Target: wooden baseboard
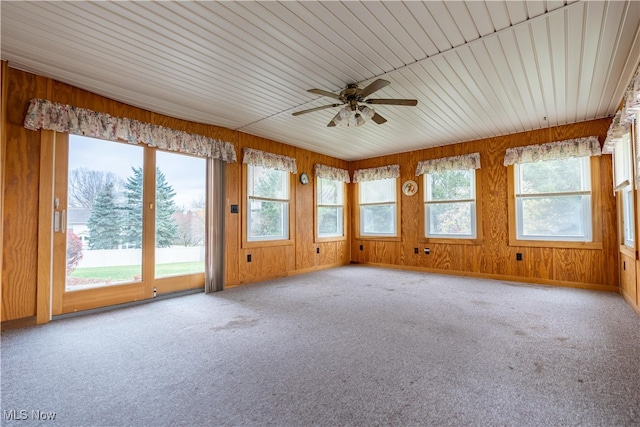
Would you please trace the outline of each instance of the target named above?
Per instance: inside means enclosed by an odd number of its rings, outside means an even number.
[[[334,264],[329,264],[303,269],[294,270],[290,271],[280,274],[265,276],[251,278],[251,279],[228,282],[225,283],[225,289],[230,289],[235,287],[240,286],[261,282],[274,279],[302,274],[310,273],[315,271],[319,271],[328,269],[340,267],[345,265],[349,265],[349,263],[338,263]]]
[[[288,273],[288,276],[293,276],[301,274],[311,273],[312,272],[325,270],[340,267],[346,265],[350,265],[347,263],[348,264],[341,263],[337,263],[335,264],[328,264],[319,266],[315,266],[310,268],[295,270]]]
[[[625,292],[624,289],[620,289],[620,293],[625,300],[631,307],[640,318],[640,306],[637,305],[634,297]]]
[[[458,271],[436,269],[412,266],[402,266],[390,264],[374,263],[352,263],[363,265],[403,270],[426,272],[440,274],[469,277],[525,283],[574,288],[612,292],[619,292],[620,288],[616,286],[578,282],[562,281],[514,276]]]
[[[4,321],[0,323],[0,330],[4,331],[5,330],[22,328],[30,326],[34,326],[37,325],[37,318],[38,317],[34,316],[27,317],[18,319]]]

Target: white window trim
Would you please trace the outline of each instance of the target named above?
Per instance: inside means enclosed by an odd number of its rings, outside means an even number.
[[[580,157],[583,162],[583,168],[584,180],[588,185],[588,190],[570,192],[552,193],[520,194],[519,189],[520,179],[519,174],[520,172],[519,167],[521,163],[515,163],[513,168],[515,216],[514,218],[516,234],[514,238],[518,241],[538,241],[561,242],[571,242],[590,243],[594,241],[593,218],[592,219],[593,203],[593,197],[591,161],[591,157]],[[524,200],[528,198],[540,198],[544,197],[551,198],[569,197],[572,196],[582,196],[583,204],[583,222],[585,226],[585,235],[580,237],[564,236],[553,236],[549,235],[541,236],[522,235],[522,229],[523,225],[521,221],[522,215],[522,205],[518,200]]]
[[[246,220],[246,240],[251,243],[258,242],[283,241],[287,241],[291,239],[290,222],[291,186],[289,180],[289,175],[288,171],[271,168],[267,166],[263,166],[247,164],[247,183],[246,187],[247,197]],[[283,205],[283,228],[284,236],[251,236],[250,230],[251,228],[251,201],[271,202],[282,203]],[[258,167],[275,170],[281,172],[286,176],[287,184],[285,187],[287,191],[287,198],[285,199],[258,197],[260,196],[252,196],[249,191],[250,181],[248,178],[250,174],[249,168],[253,167]]]
[[[423,181],[424,187],[424,215],[423,219],[424,223],[424,237],[428,239],[477,239],[477,203],[476,168],[471,168],[469,169],[463,169],[472,171],[471,178],[471,187],[473,198],[467,199],[458,199],[431,201],[428,197],[428,179],[431,173],[439,173],[437,172],[430,172],[424,173]],[[429,234],[429,206],[432,205],[446,204],[448,203],[471,203],[471,209],[470,213],[471,217],[471,233],[462,235],[460,234]]]
[[[344,238],[346,234],[345,219],[345,214],[346,210],[345,199],[346,194],[344,180],[316,177],[316,186],[315,190],[316,194],[316,215],[315,234],[317,239],[329,239]],[[318,210],[323,207],[340,208],[342,209],[342,214],[339,219],[341,222],[341,233],[331,234],[320,234],[319,226],[320,226]],[[319,195],[318,194],[320,187],[320,181],[321,179],[329,181],[335,181],[340,184],[342,203],[340,204],[321,204]]]
[[[399,189],[398,178],[390,177],[382,177],[378,179],[359,180],[358,187],[358,233],[357,238],[384,239],[389,238],[394,239],[399,238],[399,213],[398,215],[399,207]],[[372,233],[364,232],[362,229],[364,221],[362,217],[363,213],[362,207],[366,207],[368,206],[393,206],[395,211],[394,215],[393,232],[389,233]],[[392,179],[395,180],[395,186],[396,190],[394,193],[394,200],[386,202],[362,203],[362,192],[360,183],[383,180],[388,180]]]

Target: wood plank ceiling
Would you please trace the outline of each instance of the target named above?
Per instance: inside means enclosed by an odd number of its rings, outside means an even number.
[[[1,57],[13,67],[50,77],[135,106],[181,118],[230,128],[349,160],[353,160],[611,116],[615,113],[640,58],[640,1],[417,1],[201,2],[24,2],[3,0],[1,6]],[[337,93],[351,82],[366,85],[380,77],[392,83],[374,94],[373,98],[416,98],[418,107],[376,105],[376,111],[389,120],[384,124],[367,123],[359,128],[326,127],[339,108],[330,108],[294,117],[292,112],[333,103],[333,99],[306,92],[313,87]]]

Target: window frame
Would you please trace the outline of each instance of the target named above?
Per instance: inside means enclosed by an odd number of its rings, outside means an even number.
[[[618,215],[620,246],[620,251],[631,256],[635,257],[636,239],[637,230],[636,223],[636,197],[635,193],[636,185],[636,175],[634,171],[635,158],[634,153],[635,142],[633,137],[635,134],[636,126],[634,122],[622,139],[616,146],[612,156],[614,176],[614,189],[616,197],[620,197],[618,205],[619,210]],[[629,239],[628,230],[633,238]],[[619,162],[625,162],[620,165]]]
[[[621,236],[622,245],[633,250],[635,249],[635,223],[634,208],[635,202],[633,185],[628,184],[618,192],[621,196],[622,213],[621,218],[622,219],[621,224],[622,231]],[[628,231],[630,231],[630,235],[629,237]]]
[[[360,201],[361,189],[361,181],[355,187],[354,196],[357,203],[355,203],[355,213],[354,217],[355,223],[355,238],[359,240],[391,241],[401,241],[401,220],[400,216],[401,208],[401,179],[399,178],[383,178],[386,179],[395,179],[395,217],[396,221],[395,228],[395,235],[386,235],[363,234],[361,231],[361,222],[360,218],[361,214],[361,205]],[[366,182],[376,181],[375,179],[370,181],[363,181]],[[370,206],[374,204],[366,204]]]
[[[285,227],[288,231],[288,237],[284,239],[261,239],[253,240],[249,239],[249,216],[248,211],[250,208],[250,202],[248,184],[249,167],[253,167],[253,165],[246,164],[242,164],[242,204],[241,208],[242,216],[242,241],[241,248],[249,248],[273,246],[293,245],[295,233],[295,197],[295,187],[294,183],[295,175],[287,171],[282,172],[289,174],[288,187],[288,202],[287,223]]]
[[[343,241],[347,240],[348,231],[347,210],[347,183],[340,180],[331,180],[327,178],[316,177],[313,184],[314,198],[314,243],[322,242]],[[319,236],[319,218],[318,209],[324,205],[320,205],[319,202],[318,192],[320,179],[323,179],[333,181],[338,181],[342,183],[342,205],[325,205],[328,206],[342,207],[342,235],[328,236]]]
[[[516,209],[516,169],[514,165],[507,166],[508,182],[508,213],[509,235],[509,246],[516,247],[539,247],[562,248],[591,249],[603,249],[602,224],[602,216],[598,209],[602,202],[601,191],[602,191],[600,183],[598,179],[600,175],[600,156],[591,156],[589,159],[590,173],[591,199],[591,241],[540,240],[521,240],[517,238]]]
[[[420,213],[421,217],[420,224],[420,243],[462,244],[471,245],[483,245],[482,210],[482,197],[479,197],[482,188],[481,183],[482,177],[481,168],[477,169],[470,169],[474,171],[475,213],[475,237],[465,236],[461,237],[445,236],[440,237],[432,236],[427,236],[427,229],[426,206],[427,202],[426,198],[427,188],[427,174],[425,173],[422,180],[423,190],[419,191],[420,197]]]

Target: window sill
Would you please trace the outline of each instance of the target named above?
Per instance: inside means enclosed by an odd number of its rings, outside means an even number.
[[[620,245],[620,250],[619,248],[620,253],[621,253],[631,258],[636,259],[636,253],[635,249],[626,245]]]
[[[356,240],[377,241],[392,241],[397,242],[401,241],[401,237],[399,236],[366,236],[357,235]]]
[[[603,246],[602,242],[582,242],[560,241],[529,240],[520,240],[510,239],[509,246],[514,247],[530,247],[553,248],[579,249],[590,250],[602,250]]]
[[[249,248],[269,247],[280,246],[292,246],[294,243],[292,239],[285,240],[272,240],[250,241],[242,241],[242,249]]]
[[[425,238],[424,237],[419,240],[420,243],[439,244],[465,245],[475,245],[479,246],[484,244],[483,239],[457,238],[433,238],[435,237]]]
[[[317,237],[317,235],[314,239],[314,243],[334,242],[339,241],[344,241],[348,240],[346,236],[342,236],[322,237]]]

